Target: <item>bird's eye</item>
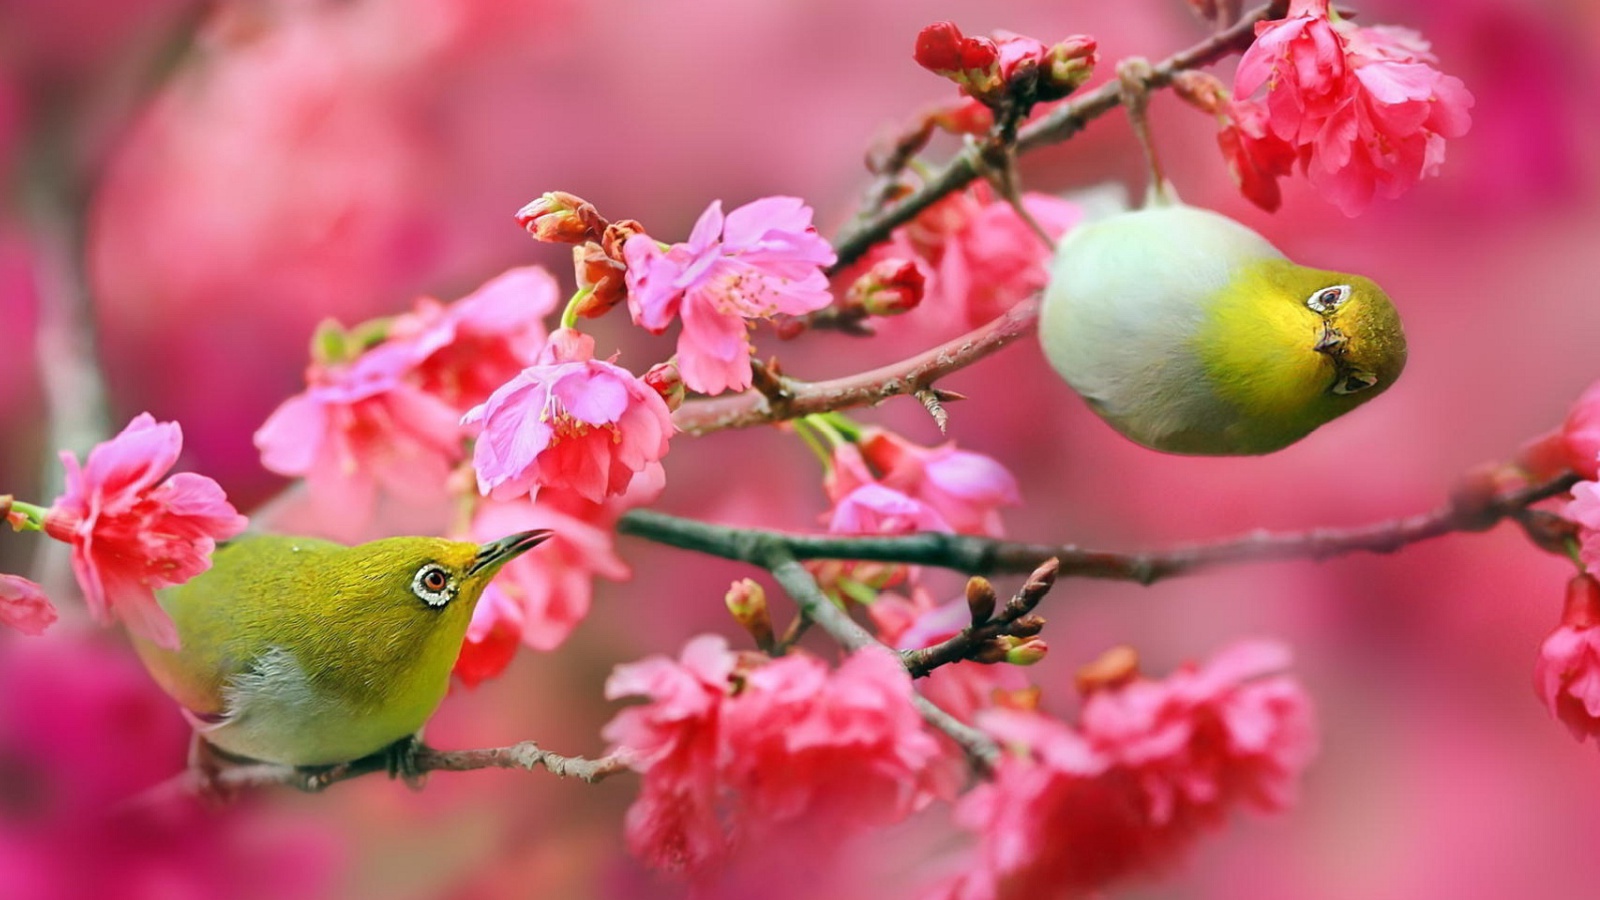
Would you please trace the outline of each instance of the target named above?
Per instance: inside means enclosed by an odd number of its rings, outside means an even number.
[[[416,596],[430,606],[441,607],[448,603],[454,595],[452,580],[448,571],[440,565],[430,563],[418,570],[413,579],[412,589]]]
[[[1352,290],[1349,285],[1337,285],[1320,289],[1312,294],[1306,301],[1306,305],[1313,311],[1324,314],[1329,313],[1347,300]]]
[[[1343,395],[1355,393],[1372,388],[1377,382],[1377,377],[1370,373],[1358,371],[1351,371],[1346,374],[1335,383],[1332,389],[1334,393]]]

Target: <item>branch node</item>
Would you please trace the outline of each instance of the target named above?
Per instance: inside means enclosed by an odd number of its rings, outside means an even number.
[[[916,391],[914,395],[922,404],[934,420],[942,435],[947,433],[948,418],[948,412],[944,409],[940,392],[929,388],[924,388]]]

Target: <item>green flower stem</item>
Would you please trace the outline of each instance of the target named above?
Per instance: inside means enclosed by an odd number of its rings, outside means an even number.
[[[819,434],[819,430],[808,416],[793,420],[794,431],[814,454],[825,471],[829,471],[831,466],[831,451],[824,435]]]
[[[19,524],[13,526],[15,530],[20,532],[27,531],[35,532],[43,530],[44,519],[48,509],[21,501],[11,500],[8,505],[11,513],[21,513],[25,519]]]
[[[576,329],[578,318],[578,309],[581,303],[593,294],[593,287],[584,287],[577,291],[571,298],[563,311],[559,324],[561,328]]]

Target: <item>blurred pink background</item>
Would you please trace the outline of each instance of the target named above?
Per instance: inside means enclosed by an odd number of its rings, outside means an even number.
[[[947,89],[909,59],[918,27],[948,17],[972,34],[1002,27],[1051,41],[1079,31],[1096,35],[1105,61],[1134,53],[1159,58],[1204,36],[1181,2],[677,2],[455,0],[64,3],[0,0],[0,488],[35,501],[46,439],[32,347],[40,293],[37,186],[75,171],[88,197],[86,264],[117,424],[143,410],[184,424],[189,467],[217,478],[246,511],[283,485],[261,469],[249,435],[300,384],[310,330],[329,315],[347,322],[403,310],[418,293],[453,299],[507,266],[542,261],[571,289],[566,249],[531,244],[511,213],[544,190],[569,191],[677,240],[709,201],[793,193],[813,204],[826,234],[845,221],[867,179],[859,161],[870,143]],[[1277,216],[1251,209],[1231,187],[1207,118],[1164,94],[1153,102],[1157,138],[1183,197],[1251,223],[1298,261],[1370,274],[1397,300],[1412,346],[1408,372],[1387,395],[1276,456],[1233,460],[1177,458],[1141,450],[1103,427],[1026,343],[947,381],[977,401],[953,406],[951,436],[1012,466],[1027,502],[1006,516],[1011,536],[1132,550],[1248,532],[1365,523],[1436,506],[1457,474],[1554,425],[1599,370],[1600,6],[1591,1],[1360,3],[1360,21],[1417,27],[1477,98],[1471,133],[1450,145],[1442,176],[1351,220],[1294,182]],[[1240,820],[1162,883],[1112,895],[1212,898],[1593,897],[1600,882],[1600,759],[1547,716],[1530,689],[1533,654],[1556,619],[1568,567],[1505,529],[1430,542],[1391,557],[1234,568],[1148,587],[1067,580],[1046,602],[1051,658],[1029,672],[1057,714],[1072,711],[1071,671],[1114,643],[1134,643],[1156,673],[1246,635],[1286,638],[1321,714],[1324,749],[1291,816]],[[312,798],[275,794],[186,828],[213,841],[130,855],[134,830],[92,821],[96,804],[141,785],[99,781],[94,803],[33,787],[126,768],[150,784],[183,765],[182,720],[127,662],[123,643],[64,622],[43,638],[0,641],[0,895],[88,897],[139,859],[165,859],[149,896],[237,896],[247,882],[260,896],[672,898],[685,890],[640,869],[623,851],[619,823],[634,786],[626,776],[592,787],[538,773],[437,775],[421,795],[372,778]],[[557,652],[522,652],[502,679],[449,698],[427,735],[439,747],[489,746],[532,737],[557,752],[595,754],[612,707],[599,694],[609,668],[714,629],[738,637],[720,602],[728,581],[750,571],[622,539],[635,581],[598,585],[595,612]],[[721,521],[811,528],[826,506],[815,462],[792,436],[764,429],[674,440],[661,509]],[[815,881],[762,886],[766,896],[910,896],[951,866],[960,844],[939,807],[854,853],[818,863]],[[1030,189],[1058,192],[1141,177],[1127,124],[1115,114],[1024,163]],[[787,372],[810,379],[894,360],[946,330],[936,326],[872,343],[822,334],[779,347]],[[614,315],[592,330],[637,372],[671,351]],[[939,435],[909,400],[860,414],[928,444]],[[0,571],[25,572],[32,542],[0,534]],[[259,882],[269,843],[306,881]],[[174,66],[154,97],[139,91]],[[41,677],[54,664],[80,680]]]

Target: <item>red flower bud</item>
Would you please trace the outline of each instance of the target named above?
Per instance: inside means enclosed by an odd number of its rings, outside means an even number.
[[[1063,98],[1080,87],[1091,77],[1097,61],[1097,41],[1090,35],[1073,35],[1049,48],[1045,56],[1039,91],[1040,98],[1046,100]]]
[[[676,411],[682,404],[685,398],[686,390],[681,374],[675,361],[669,361],[655,365],[642,376],[644,383],[660,394],[670,410]]]
[[[925,278],[919,266],[912,260],[890,258],[877,263],[855,281],[848,290],[846,300],[848,304],[858,305],[870,315],[886,316],[900,314],[915,308],[922,300],[925,289]]]
[[[1000,53],[995,42],[987,38],[967,38],[954,23],[946,21],[927,26],[918,33],[913,56],[919,65],[958,84],[968,95],[979,98],[994,98],[1003,84],[999,69]]]

